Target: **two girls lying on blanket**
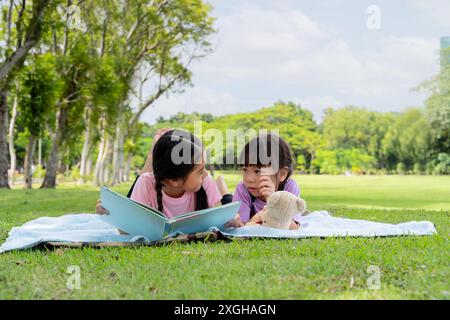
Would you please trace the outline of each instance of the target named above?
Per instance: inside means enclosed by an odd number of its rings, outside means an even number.
[[[299,215],[305,208],[304,201],[299,198],[300,189],[296,182],[290,177],[293,173],[291,152],[287,143],[281,138],[272,134],[260,135],[247,143],[241,152],[240,159],[242,170],[242,180],[237,186],[233,196],[229,192],[222,176],[218,177],[214,183],[212,176],[205,170],[205,154],[203,146],[199,139],[189,132],[178,130],[165,129],[159,129],[141,175],[137,177],[129,193],[131,199],[150,207],[156,208],[170,218],[180,214],[228,203],[232,201],[241,201],[239,212],[233,220],[229,221],[226,227],[238,227],[259,224],[288,229],[298,229],[300,225]],[[266,154],[270,159],[272,150],[278,150],[276,161],[266,164],[260,159],[261,149],[266,150]],[[278,195],[271,200],[270,206],[266,206],[268,199],[278,191],[287,191],[283,196]],[[102,214],[106,211],[98,200],[96,208],[97,213]],[[178,163],[171,158],[174,150],[183,160]],[[184,161],[183,150],[190,150],[191,159]]]

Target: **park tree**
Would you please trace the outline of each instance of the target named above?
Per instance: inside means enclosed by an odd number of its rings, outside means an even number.
[[[426,103],[427,114],[432,132],[432,137],[433,155],[436,156],[441,153],[445,153],[450,155],[450,61],[448,58],[441,62],[441,69],[438,75],[431,80],[423,83],[420,88],[428,90],[431,94]],[[441,57],[450,57],[450,47],[442,50]]]
[[[404,166],[405,170],[412,170],[415,164],[424,166],[429,158],[431,137],[431,129],[426,117],[423,109],[419,108],[410,108],[398,116],[395,122],[388,130],[383,140],[383,150],[386,155],[387,159],[390,159],[391,167],[388,169],[394,169],[400,163]]]
[[[329,109],[326,110],[322,126],[323,128],[323,136],[330,148],[335,149],[346,149],[359,148],[368,152],[371,148],[370,144],[373,131],[369,125],[375,118],[374,113],[366,109],[352,106],[348,106],[337,110]]]
[[[440,72],[432,78],[423,82],[415,89],[419,91],[424,91],[430,93],[429,97],[426,101],[426,110],[425,114],[427,119],[430,136],[426,169],[427,173],[444,174],[449,174],[450,144],[450,53],[450,48],[441,49],[441,65]]]
[[[142,1],[86,1],[78,4],[81,11],[81,21],[85,22],[87,28],[88,50],[97,63],[90,75],[97,78],[100,83],[92,82],[82,87],[90,87],[84,115],[84,141],[80,164],[81,177],[87,174],[86,169],[92,149],[97,149],[97,159],[95,169],[95,184],[99,185],[109,182],[109,167],[113,170],[111,178],[113,184],[123,181],[124,163],[124,143],[129,137],[134,136],[140,115],[164,94],[178,87],[178,89],[189,83],[191,75],[187,65],[203,56],[209,45],[205,38],[212,32],[212,20],[209,16],[210,7],[200,1]],[[141,94],[136,108],[132,109],[130,100],[137,81],[142,81],[139,85]],[[145,78],[137,80],[137,75],[145,71]],[[48,181],[54,182],[54,173]],[[55,183],[49,183],[47,187],[53,187]],[[98,149],[93,145],[98,142]],[[146,91],[142,90],[145,84]]]
[[[37,45],[41,37],[42,26],[44,17],[50,6],[50,1],[46,0],[20,1],[11,0],[1,7],[2,11],[2,18],[0,30],[0,41],[2,45],[0,49],[0,188],[9,188],[8,177],[8,171],[9,165],[7,139],[9,109],[8,98],[11,87],[17,72],[23,67],[25,60],[31,49]]]
[[[200,0],[189,1],[177,0],[170,1],[158,1],[146,6],[141,21],[135,19],[131,27],[132,37],[121,40],[127,49],[129,41],[138,41],[143,43],[134,54],[130,55],[129,66],[119,74],[130,93],[132,85],[138,82],[141,89],[145,86],[146,92],[140,91],[137,106],[131,111],[128,95],[124,97],[119,114],[116,130],[113,157],[113,184],[123,182],[124,146],[124,141],[135,134],[135,129],[142,114],[156,102],[162,95],[171,92],[181,92],[184,87],[191,84],[191,73],[189,69],[192,63],[202,58],[210,52],[210,44],[207,38],[214,32],[213,25],[214,20],[210,15],[211,7],[207,4]],[[142,75],[143,70],[143,76],[138,78],[137,74]],[[131,117],[125,117],[128,113]]]
[[[361,153],[366,154],[373,158],[372,164],[375,169],[379,170],[383,170],[387,168],[393,164],[389,163],[388,155],[384,152],[383,145],[383,141],[385,136],[388,131],[394,124],[397,118],[396,114],[392,112],[373,112],[373,117],[370,122],[366,123],[372,133],[369,139],[368,149]]]
[[[97,185],[103,184],[107,174],[107,160],[109,148],[105,143],[111,144],[111,138],[114,134],[114,126],[119,111],[117,106],[123,93],[123,87],[120,81],[116,76],[115,62],[113,58],[103,56],[98,60],[98,64],[95,68],[92,77],[92,86],[90,86],[91,91],[89,93],[86,106],[84,110],[85,115],[84,120],[85,125],[83,147],[81,158],[81,166],[80,168],[82,177],[91,174],[87,170],[87,165],[88,158],[92,151],[93,142],[100,141],[100,148],[97,155],[95,170],[95,178],[94,180]],[[92,137],[96,132],[98,139]],[[95,127],[97,131],[93,130]]]
[[[20,90],[16,93],[19,98],[18,102],[20,115],[19,120],[28,135],[28,143],[26,149],[24,164],[24,168],[25,188],[32,188],[32,174],[31,170],[34,152],[37,139],[43,135],[45,130],[45,124],[51,119],[55,112],[54,107],[59,94],[61,80],[58,75],[56,69],[56,62],[53,55],[48,53],[41,55],[37,54],[32,56],[29,60],[29,64],[23,68],[19,76],[20,82]]]
[[[395,121],[396,115],[392,113],[384,113],[372,111],[362,108],[352,106],[348,106],[337,110],[329,109],[326,110],[323,122],[321,125],[321,130],[328,149],[335,150],[341,149],[346,150],[360,149],[361,154],[372,156],[375,160],[374,166],[379,170],[388,166],[388,160],[386,156],[383,152],[382,143],[387,131]]]
[[[374,167],[375,158],[361,151],[360,149],[355,148],[353,149],[337,149],[333,150],[323,149],[318,150],[317,155],[313,162],[314,173],[329,174],[341,174],[346,172],[350,172],[359,174],[368,172]]]
[[[437,94],[431,96],[427,101],[427,114],[431,128],[433,137],[432,141],[433,149],[433,154],[446,153],[450,154],[450,94]]]
[[[63,81],[61,93],[56,103],[55,114],[55,118],[48,127],[52,143],[51,151],[46,162],[46,173],[41,188],[54,188],[56,185],[56,176],[58,168],[60,164],[60,155],[61,151],[70,139],[77,139],[83,127],[82,122],[79,115],[83,113],[84,105],[82,98],[83,87],[88,80],[91,63],[90,57],[88,53],[86,40],[79,34],[71,36],[69,31],[65,31],[61,46],[56,47],[54,53],[59,64],[58,73]]]
[[[94,180],[97,185],[107,183],[109,179],[114,183],[123,181],[125,163],[124,158],[124,142],[135,133],[141,114],[164,94],[189,84],[191,76],[189,66],[193,61],[202,58],[209,50],[207,36],[213,32],[212,25],[213,20],[209,15],[210,7],[200,0],[190,1],[177,0],[167,1],[105,1],[72,1],[62,2],[63,14],[54,15],[55,22],[46,38],[46,44],[53,51],[60,63],[60,73],[65,82],[63,93],[58,101],[54,130],[50,130],[52,134],[52,149],[47,162],[46,174],[42,187],[52,189],[55,185],[57,169],[61,159],[61,154],[68,139],[81,136],[79,130],[83,131],[84,142],[80,160],[81,176],[85,176],[89,156],[94,149],[98,153]],[[138,72],[143,70],[146,75],[142,81],[146,89],[136,107],[132,109],[131,102]],[[78,8],[79,18],[78,24],[82,28],[72,27],[70,22],[73,17],[69,11],[74,5]]]

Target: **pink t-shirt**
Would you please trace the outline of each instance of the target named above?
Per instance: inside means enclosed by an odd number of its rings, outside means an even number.
[[[158,208],[157,195],[155,188],[155,179],[153,173],[144,173],[137,180],[130,198],[135,201],[152,208]],[[174,198],[170,197],[162,191],[163,212],[169,219],[177,216],[183,214],[195,211],[195,192],[185,192],[180,198]],[[208,206],[211,207],[215,206],[222,198],[212,178],[209,174],[204,179],[202,185],[206,193]]]

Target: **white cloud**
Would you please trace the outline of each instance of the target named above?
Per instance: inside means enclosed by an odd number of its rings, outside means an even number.
[[[420,10],[424,10],[433,18],[433,22],[438,24],[444,27],[450,28],[450,21],[449,17],[450,9],[450,1],[446,0],[412,0],[412,5]]]
[[[375,107],[381,110],[398,110],[409,105],[420,104],[424,96],[410,91],[411,89],[438,72],[438,40],[419,37],[379,36],[369,35],[362,44],[346,38],[344,34],[337,35],[326,27],[300,11],[289,8],[268,11],[254,6],[242,4],[228,15],[218,17],[218,32],[215,52],[194,68],[194,84],[198,85],[182,94],[158,102],[157,108],[147,113],[146,118],[156,118],[155,114],[167,116],[178,111],[189,112],[196,111],[217,114],[248,111],[267,106],[280,99],[285,101],[292,97],[313,110],[316,118],[320,118],[320,112],[327,107],[337,107],[350,104]],[[328,20],[326,26],[333,26]],[[413,0],[419,4],[423,1]]]
[[[145,122],[154,123],[159,116],[167,118],[179,112],[190,113],[194,112],[205,113],[211,113],[217,115],[234,112],[235,108],[235,100],[231,94],[224,92],[218,92],[206,87],[197,86],[195,87],[186,89],[185,93],[172,94],[169,97],[165,96],[160,98],[153,107],[148,109],[144,112],[142,117]]]
[[[310,46],[315,42],[320,41],[325,35],[324,31],[320,29],[318,25],[308,17],[299,11],[294,10],[277,12],[247,7],[237,11],[231,15],[219,18],[218,24],[217,47],[216,52],[203,64],[199,67],[199,71],[211,76],[216,75],[223,76],[229,80],[244,79],[251,77],[259,77],[284,60],[291,57],[293,53],[303,52],[311,50]]]
[[[241,81],[256,81],[260,79],[267,81],[295,82],[299,83],[333,88],[342,93],[350,90],[364,94],[384,94],[393,90],[393,82],[410,84],[422,80],[424,75],[431,75],[436,69],[437,63],[436,58],[438,43],[435,39],[390,37],[381,39],[377,47],[371,46],[372,50],[357,51],[352,49],[346,39],[335,37],[332,33],[322,29],[318,24],[299,11],[273,12],[247,8],[223,19],[219,33],[219,45],[216,52],[197,69],[202,76],[219,78],[226,82]]]

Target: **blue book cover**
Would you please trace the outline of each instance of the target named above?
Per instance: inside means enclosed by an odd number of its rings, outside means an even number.
[[[214,226],[222,230],[224,229],[224,224],[234,218],[237,213],[240,206],[240,202],[233,202],[226,205],[219,206],[183,214],[170,219],[161,212],[156,209],[145,206],[107,188],[101,187],[101,204],[107,211],[107,215],[101,215],[102,220],[127,233],[134,236],[139,235],[144,236],[151,241],[158,240],[173,232],[193,233],[207,231],[210,227]]]

